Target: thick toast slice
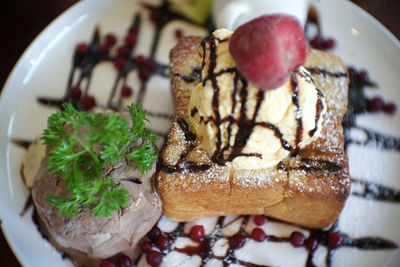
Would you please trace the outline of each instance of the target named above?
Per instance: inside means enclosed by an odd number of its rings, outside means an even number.
[[[178,221],[189,221],[197,218],[217,215],[238,214],[263,214],[300,225],[313,228],[325,227],[337,218],[348,196],[350,189],[347,158],[344,149],[344,139],[342,121],[347,108],[348,79],[346,66],[337,58],[321,51],[311,50],[305,65],[312,74],[315,83],[325,96],[327,108],[320,137],[309,145],[299,151],[297,155],[272,168],[255,170],[236,170],[212,163],[205,150],[197,146],[196,137],[190,130],[188,123],[188,106],[191,93],[200,80],[201,60],[198,50],[201,37],[186,37],[170,52],[172,88],[176,107],[176,113],[165,145],[160,156],[157,175],[157,188],[163,200],[165,216]]]

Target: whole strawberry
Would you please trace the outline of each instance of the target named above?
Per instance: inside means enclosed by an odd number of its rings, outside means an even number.
[[[240,26],[231,36],[229,46],[229,50],[239,70],[245,78],[258,87],[263,90],[274,89],[284,84],[294,69],[304,64],[308,51],[308,43],[301,25],[299,21],[294,16],[279,14],[261,16],[250,21]]]

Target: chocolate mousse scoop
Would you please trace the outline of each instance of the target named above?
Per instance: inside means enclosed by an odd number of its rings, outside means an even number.
[[[49,195],[55,196],[60,199],[77,199],[73,194],[76,189],[69,182],[53,172],[49,166],[52,156],[49,148],[37,174],[32,190],[32,196],[42,225],[50,236],[49,239],[54,241],[60,247],[79,251],[85,253],[90,258],[99,259],[108,258],[122,252],[133,251],[140,238],[144,236],[158,220],[161,214],[162,206],[161,200],[153,188],[152,177],[155,171],[155,162],[150,162],[149,169],[144,173],[127,154],[119,158],[115,163],[104,168],[102,177],[95,179],[109,179],[113,184],[107,192],[123,189],[129,200],[126,205],[117,209],[107,216],[96,214],[94,207],[99,203],[91,206],[81,202],[77,205],[78,213],[72,216],[67,216],[56,206],[49,201]],[[128,146],[127,153],[139,150],[146,138],[139,138]],[[99,195],[97,199],[103,199]],[[107,204],[103,208],[108,209]]]

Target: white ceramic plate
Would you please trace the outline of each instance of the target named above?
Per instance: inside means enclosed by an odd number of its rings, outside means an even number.
[[[148,12],[131,0],[108,1],[104,0],[87,0],[79,3],[67,11],[42,32],[25,52],[14,69],[3,90],[0,102],[0,201],[1,226],[11,246],[19,259],[24,266],[72,266],[68,260],[63,260],[57,252],[41,236],[32,221],[29,213],[22,217],[20,215],[28,194],[20,175],[20,167],[24,149],[12,143],[13,139],[32,140],[39,136],[46,123],[47,118],[55,109],[46,107],[37,103],[37,97],[42,96],[58,98],[62,96],[66,87],[75,45],[82,41],[89,41],[96,25],[99,25],[101,33],[114,32],[120,42],[137,11],[142,15],[142,25],[136,54],[149,55],[155,32],[154,24],[148,21]],[[377,89],[366,90],[367,95],[379,95],[386,99],[400,104],[400,90],[398,90],[398,71],[400,67],[400,45],[397,39],[379,23],[366,13],[347,1],[314,0],[315,4],[320,12],[323,32],[337,40],[338,46],[332,51],[353,66],[361,66],[369,71],[370,76],[378,85]],[[369,236],[386,238],[400,245],[400,233],[399,229],[400,209],[399,201],[381,201],[369,200],[351,195],[339,222],[339,229],[354,238]],[[398,178],[400,157],[399,149],[384,150],[374,144],[364,145],[351,144],[348,148],[351,177],[376,183],[395,189],[394,193],[399,194],[400,182]],[[337,250],[333,258],[333,266],[382,266],[399,263],[399,250],[361,250],[354,248],[342,248]],[[168,79],[162,76],[154,76],[149,81],[143,99],[144,106],[151,111],[172,115],[173,108]],[[172,21],[165,26],[160,36],[159,44],[156,48],[154,56],[159,63],[168,64],[168,51],[176,43],[175,28],[183,29],[184,34],[205,35],[206,29],[181,21]],[[381,113],[361,115],[357,117],[357,125],[387,135],[400,138],[400,115],[390,116]],[[95,94],[99,103],[104,103],[117,75],[111,63],[96,67],[89,90]],[[274,256],[282,259],[272,260],[272,265],[304,266],[305,255],[289,260],[290,255],[282,246]],[[152,128],[161,132],[168,131],[169,119],[154,117],[152,121]],[[134,96],[138,96],[139,84],[136,73],[132,72],[128,76],[127,81],[134,89]],[[316,265],[324,265],[326,249],[320,248],[314,259]],[[361,130],[355,130],[351,133],[354,138],[365,138]],[[357,190],[363,190],[359,182]]]

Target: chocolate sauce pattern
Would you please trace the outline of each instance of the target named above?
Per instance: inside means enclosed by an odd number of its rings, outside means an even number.
[[[323,94],[319,89],[315,89],[317,90],[317,97],[316,110],[315,121],[315,125],[314,129],[313,129],[309,131],[309,135],[310,137],[314,136],[315,133],[318,129],[318,122],[321,116],[321,113],[323,109],[323,101],[322,103]]]
[[[219,217],[213,232],[212,236],[206,236],[196,243],[198,245],[189,245],[182,248],[174,248],[164,252],[166,254],[172,251],[176,251],[191,256],[200,256],[203,267],[208,260],[215,259],[222,261],[224,266],[231,264],[238,264],[250,267],[256,267],[260,266],[267,267],[266,265],[259,265],[237,259],[234,255],[235,250],[232,246],[231,240],[235,237],[232,236],[224,236],[222,230],[232,224],[241,220],[239,231],[234,235],[239,234],[244,236],[246,242],[251,239],[250,233],[246,232],[246,227],[249,221],[250,216],[241,215],[224,224],[224,217]],[[343,240],[340,246],[335,248],[329,247],[328,242],[329,233],[338,232],[338,220],[329,229],[314,229],[302,228],[310,233],[310,237],[316,239],[318,244],[327,247],[328,251],[325,261],[327,266],[331,266],[334,251],[342,247],[352,247],[364,250],[376,250],[397,249],[397,244],[385,239],[377,237],[369,237],[353,238],[346,234],[343,234]],[[226,255],[222,257],[213,255],[212,248],[220,238],[225,238],[229,246]],[[185,223],[180,223],[172,233],[166,233],[174,242],[179,237],[190,237],[183,231]],[[265,242],[290,243],[290,237],[285,237],[270,235],[266,235]],[[305,266],[310,267],[315,266],[312,260],[315,251],[309,251]],[[278,220],[271,218],[267,218],[267,222],[278,222],[283,223]]]
[[[259,91],[256,97],[256,106],[252,117],[248,119],[247,112],[247,99],[248,97],[247,82],[235,68],[228,68],[215,72],[217,56],[216,55],[216,42],[221,42],[226,40],[220,40],[212,35],[202,40],[201,46],[203,51],[202,56],[202,68],[204,69],[207,59],[209,63],[206,76],[202,78],[204,87],[209,80],[214,91],[212,102],[212,106],[214,117],[199,119],[208,123],[213,123],[217,129],[217,137],[215,150],[211,158],[213,162],[223,166],[227,162],[233,161],[236,157],[243,156],[249,156],[262,157],[257,153],[244,153],[242,152],[255,127],[258,126],[270,129],[274,132],[275,137],[279,139],[285,150],[292,151],[293,149],[288,142],[284,140],[283,135],[277,127],[273,124],[256,122],[257,115],[264,99],[264,91]],[[236,95],[239,94],[240,104],[240,109],[239,118],[235,119],[232,115],[222,119],[219,110],[219,103],[220,89],[216,78],[227,73],[234,74],[234,88],[231,97],[231,113],[234,114],[239,104],[236,99]],[[224,145],[222,139],[221,124],[228,121],[227,132],[227,140]],[[232,136],[232,126],[237,125],[238,130],[232,144],[230,144]],[[192,117],[196,112],[192,111]]]
[[[298,166],[289,168],[291,170],[303,170],[313,172],[337,172],[341,170],[342,170],[342,166],[341,166],[336,163],[326,160],[319,160],[302,157],[301,156]]]
[[[196,145],[195,140],[196,142],[196,135],[190,131],[189,126],[185,120],[179,119],[177,123],[185,138],[186,146],[184,150],[181,154],[177,162],[173,165],[168,164],[164,161],[163,157],[159,157],[157,165],[157,170],[162,171],[167,173],[186,172],[202,172],[208,170],[212,166],[209,164],[197,164],[188,160],[187,159],[187,155],[194,149]]]
[[[362,145],[373,143],[384,144],[379,148],[389,150],[399,150],[400,138],[388,137],[376,132],[356,126],[355,121],[356,115],[366,112],[366,97],[363,88],[351,80],[349,94],[349,111],[343,123],[346,134],[346,144],[355,143]],[[73,100],[68,96],[75,76],[78,72],[78,84],[86,83],[84,95],[88,94],[90,79],[94,67],[100,62],[113,60],[113,56],[99,57],[95,52],[100,40],[100,34],[97,28],[90,44],[91,50],[84,58],[75,53],[73,57],[73,63],[70,73],[64,98],[56,99],[42,97],[38,98],[39,103],[60,108],[63,103]],[[188,255],[200,255],[203,264],[212,258],[221,259],[225,267],[231,263],[236,263],[250,267],[262,266],[240,261],[234,257],[234,249],[230,248],[225,257],[210,256],[211,248],[218,238],[222,238],[223,221],[225,217],[219,217],[215,231],[212,236],[207,236],[200,241],[200,245],[196,248],[183,248],[175,250]],[[326,259],[326,265],[331,266],[334,251],[343,247],[353,247],[363,250],[397,249],[398,245],[388,240],[377,237],[366,237],[354,239],[343,232],[345,238],[341,246],[335,249],[329,248]],[[376,183],[354,178],[352,182],[363,187],[362,192],[353,192],[353,196],[374,200],[400,203],[400,190],[393,189]],[[150,58],[154,60],[154,54],[158,44],[160,32],[167,23],[175,19],[183,20],[189,22],[186,18],[170,12],[168,4],[165,0],[160,7],[145,6],[152,12],[159,12],[160,20],[156,26],[156,30],[153,40]],[[132,58],[128,55],[126,69],[121,70],[118,74],[108,102],[106,108],[119,109],[121,104],[121,97],[115,102],[112,101],[115,96],[120,78],[125,85],[127,73],[136,68]],[[309,230],[311,235],[322,245],[327,246],[327,235],[332,232],[340,231],[337,222],[327,230]],[[367,134],[367,141],[363,142],[352,141],[349,136],[349,130],[352,126],[362,130]],[[348,73],[334,73],[315,68],[309,68],[308,71],[314,75],[327,75],[339,78],[346,77]],[[193,135],[188,128],[187,123],[183,121],[178,124],[184,133],[189,149],[193,147]],[[235,91],[231,98],[233,99],[239,89],[237,84],[241,81],[242,87],[240,91],[242,102],[246,92],[246,85],[244,80],[235,72]],[[181,236],[188,236],[183,231],[184,223],[180,223],[175,231],[167,234],[174,240]],[[157,63],[153,75],[168,76],[168,66]],[[194,69],[192,74],[180,77],[186,82],[190,83],[199,80],[199,69]],[[278,237],[269,235],[266,242],[289,242],[289,237]],[[146,81],[141,84],[137,102],[141,103],[146,91]],[[323,168],[330,171],[339,171],[341,167],[325,161]],[[320,30],[317,14],[315,10],[309,17],[307,25],[313,22]],[[30,142],[22,139],[12,139],[13,143],[26,149]],[[205,171],[209,166],[199,166],[186,162],[190,171],[198,170]],[[249,217],[245,215],[239,232],[246,235],[248,240],[249,236],[244,230]],[[310,169],[316,166],[321,166],[321,162],[314,163],[308,159],[302,159]],[[172,116],[168,114],[149,113],[150,116],[160,117],[170,120]],[[181,171],[175,168],[181,168],[182,162],[180,166],[162,166],[169,172]],[[307,259],[306,266],[313,266],[313,252],[309,252]],[[132,26],[140,27],[140,16],[136,15]],[[38,225],[37,213],[34,209],[32,220]],[[207,24],[210,33],[213,28],[213,23],[209,20]],[[286,170],[285,164],[280,163],[277,168]],[[24,210],[31,205],[30,197],[27,201]],[[234,123],[233,118],[228,118],[229,123]],[[279,132],[274,129],[275,135],[279,137]],[[243,143],[242,139],[234,141],[238,143]],[[273,128],[269,124],[262,127]],[[276,219],[268,218],[269,221],[277,221]],[[249,119],[244,117],[242,123]],[[142,258],[138,257],[135,264]],[[170,251],[163,251],[164,255]],[[167,133],[159,133],[165,136]],[[282,145],[284,140],[280,138]],[[157,165],[163,165],[162,161]],[[188,153],[187,149],[183,154]]]
[[[200,80],[201,72],[201,68],[196,67],[194,68],[193,68],[191,73],[189,74],[174,74],[179,77],[183,80],[188,83],[197,82],[201,81]]]
[[[308,72],[313,75],[318,75],[329,76],[337,78],[344,78],[348,76],[348,74],[347,73],[339,72],[333,72],[326,70],[325,70],[321,68],[312,68],[314,67],[309,68],[307,67]]]
[[[352,181],[353,185],[356,185],[363,187],[361,191],[354,191],[353,190],[352,195],[364,198],[369,199],[380,201],[392,202],[396,203],[400,203],[400,190],[398,190],[385,186],[381,184],[369,181],[365,181],[360,179],[352,178]]]
[[[299,102],[299,98],[298,93],[299,95],[299,89],[296,75],[293,73],[291,76],[290,81],[292,88],[293,92],[292,99],[294,105],[296,106],[295,117],[297,124],[295,139],[295,144],[296,150],[298,150],[298,146],[301,141],[303,132],[302,113],[301,108]]]

